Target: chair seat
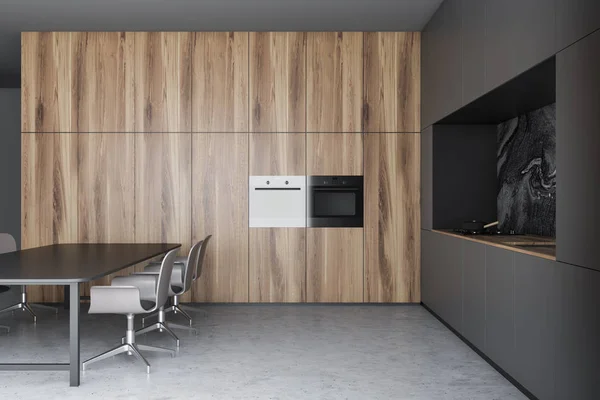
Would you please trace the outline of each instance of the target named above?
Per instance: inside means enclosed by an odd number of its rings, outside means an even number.
[[[135,314],[142,314],[156,310],[155,302],[140,300],[140,292],[139,288],[132,286],[95,286],[90,289],[90,307],[88,312],[91,314],[122,314],[126,315]]]

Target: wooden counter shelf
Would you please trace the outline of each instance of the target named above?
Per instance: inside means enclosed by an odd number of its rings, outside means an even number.
[[[556,260],[556,242],[554,238],[531,235],[464,235],[448,230],[437,230],[431,231],[467,240],[514,251],[551,260]],[[541,246],[538,248],[524,248],[520,246]]]

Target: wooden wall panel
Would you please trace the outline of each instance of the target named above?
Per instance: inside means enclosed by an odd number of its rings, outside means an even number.
[[[134,41],[133,33],[113,32],[71,32],[71,68],[72,80],[71,115],[72,119],[70,132],[128,132],[134,130],[134,103],[133,99]]]
[[[306,33],[300,32],[251,32],[249,37],[250,77],[250,93],[251,109],[250,128],[251,132],[304,132],[306,113],[305,105],[306,85],[305,63],[306,59]]]
[[[67,32],[24,32],[21,36],[21,98],[22,109],[21,114],[22,132],[70,132],[72,108],[71,100],[72,80],[71,57],[71,34]]]
[[[363,135],[354,133],[307,133],[307,143],[306,147],[307,161],[307,175],[363,175]]]
[[[25,133],[22,136],[22,192],[21,196],[22,240],[22,248],[25,249],[59,243],[73,243],[77,241],[78,211],[77,158],[77,134],[47,134]],[[63,301],[63,287],[51,286],[29,286],[28,291],[31,302],[39,301],[54,302]]]
[[[307,228],[307,302],[363,302],[363,228]]]
[[[248,32],[196,32],[194,36],[193,46],[192,103],[192,132],[248,132],[248,39]]]
[[[79,201],[78,218],[78,243],[133,243],[135,235],[134,225],[135,209],[135,170],[134,155],[135,135],[131,134],[80,134],[78,138],[78,197]],[[89,287],[96,285],[109,285],[113,275],[83,285],[82,294],[89,295]]]
[[[365,199],[364,217],[365,237],[365,291],[364,298],[366,302],[420,302],[420,134],[366,134],[364,139],[365,165],[364,181]]]
[[[250,133],[249,162],[250,175],[305,175],[305,160],[306,134],[302,133]]]
[[[364,117],[363,124],[365,132],[420,132],[420,32],[369,32],[364,34]]]
[[[249,302],[304,302],[306,298],[306,228],[251,228],[249,234]]]
[[[192,171],[192,240],[199,241],[209,234],[213,235],[207,251],[202,274],[193,290],[192,301],[197,302],[248,302],[248,133],[230,134],[192,134],[193,166]]]
[[[307,32],[307,132],[362,132],[363,75],[363,32]]]
[[[135,230],[134,238],[136,243],[159,242],[182,243],[180,255],[186,255],[190,248],[191,236],[191,184],[192,180],[191,171],[191,134],[179,133],[145,134],[135,133],[134,137],[135,153]]]
[[[135,132],[191,132],[191,43],[192,34],[188,32],[135,32],[135,66],[134,79],[135,101]]]

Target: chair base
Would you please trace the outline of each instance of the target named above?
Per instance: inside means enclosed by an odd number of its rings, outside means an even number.
[[[26,290],[25,286],[21,286],[21,301],[18,303],[0,310],[0,314],[6,312],[10,311],[14,312],[16,310],[20,309],[23,311],[27,311],[33,318],[34,323],[38,322],[37,321],[37,316],[31,307],[35,307],[41,309],[50,310],[55,312],[55,314],[58,314],[58,308],[44,305],[40,304],[32,304],[28,303],[27,298]]]
[[[135,343],[135,333],[133,329],[133,315],[127,315],[127,329],[125,338],[122,340],[122,344],[97,356],[91,358],[82,363],[82,370],[86,370],[86,367],[94,363],[122,353],[126,353],[129,355],[133,355],[146,365],[146,371],[149,375],[151,365],[141,353],[141,350],[154,352],[169,353],[173,358],[175,355],[175,351],[170,349],[160,347],[148,346]]]
[[[189,322],[189,326],[192,327],[193,321],[191,316],[181,308],[179,307],[178,296],[174,296],[173,300],[173,305],[165,309],[160,310],[146,316],[142,318],[142,326],[145,326],[146,319],[158,316],[159,322],[165,322],[164,318],[161,321],[161,312],[165,314],[171,312],[174,314],[180,314],[186,318]],[[181,326],[180,324],[176,326]]]

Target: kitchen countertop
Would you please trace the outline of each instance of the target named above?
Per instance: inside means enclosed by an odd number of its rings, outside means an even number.
[[[554,238],[532,235],[465,235],[457,233],[452,230],[432,230],[435,232],[459,238],[489,245],[514,251],[551,260],[556,260],[556,242]]]

